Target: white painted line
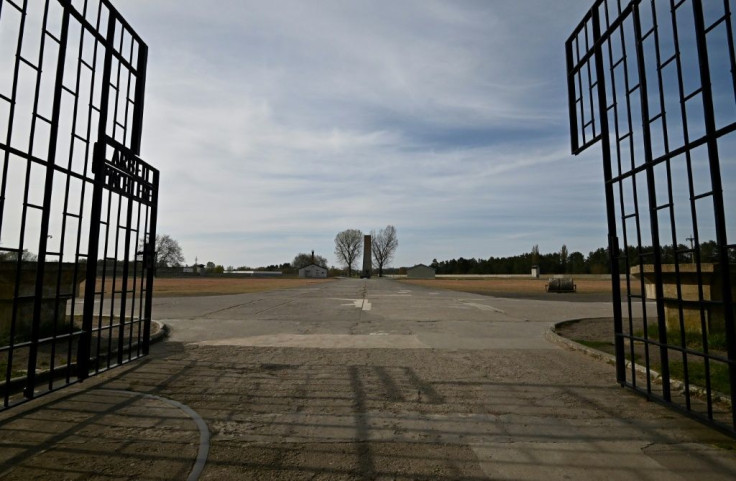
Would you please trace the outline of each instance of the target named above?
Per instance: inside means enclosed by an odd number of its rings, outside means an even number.
[[[194,422],[198,429],[200,434],[199,447],[196,459],[194,465],[187,478],[187,481],[198,481],[204,468],[208,457],[210,446],[210,435],[208,427],[206,423],[199,414],[188,406],[172,399],[150,394],[132,391],[108,389],[101,388],[101,391],[106,392],[158,400],[173,406],[186,413]]]
[[[360,309],[364,311],[370,311],[372,308],[372,304],[366,299],[335,299],[338,300],[350,301],[350,304],[341,304],[341,306],[352,306],[356,308]]]
[[[488,305],[476,303],[464,302],[461,301],[464,305],[476,308],[482,311],[493,312],[495,312],[505,314],[505,312],[504,311]]]

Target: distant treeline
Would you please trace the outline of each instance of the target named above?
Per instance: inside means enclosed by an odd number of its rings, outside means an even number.
[[[430,265],[435,269],[437,274],[459,275],[472,274],[530,274],[532,266],[538,266],[542,274],[610,274],[610,264],[608,250],[602,247],[590,252],[586,255],[577,251],[569,253],[564,244],[560,251],[544,254],[539,253],[537,245],[533,247],[531,252],[510,257],[491,257],[487,259],[463,258],[439,261],[435,258]],[[625,272],[627,261],[629,266],[638,265],[640,261],[646,264],[651,263],[654,250],[648,246],[639,250],[634,247],[626,248],[626,256],[620,256],[621,272]],[[670,246],[662,246],[661,251],[662,263],[674,263],[676,255],[681,263],[693,262],[694,253],[688,246],[680,244],[676,251]],[[718,262],[718,248],[714,240],[700,243],[700,261],[705,263]],[[736,251],[730,250],[729,255],[731,263],[736,263]]]
[[[562,262],[560,252],[541,254],[527,253],[510,257],[491,257],[487,259],[462,258],[441,261],[433,260],[430,266],[434,268],[437,274],[461,275],[470,274],[530,274],[533,265],[538,266],[543,274],[561,274],[565,273],[578,274],[601,274],[610,273],[607,249],[601,248],[589,253],[587,257],[578,251],[568,254],[566,262]]]

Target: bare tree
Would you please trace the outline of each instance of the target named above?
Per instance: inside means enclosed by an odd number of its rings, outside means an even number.
[[[299,253],[294,259],[291,264],[292,268],[297,270],[307,266],[311,264],[315,264],[327,268],[327,259],[324,257],[319,255],[303,253]]]
[[[377,234],[373,230],[371,233],[372,242],[371,249],[373,259],[378,268],[380,278],[383,273],[383,268],[388,266],[393,258],[398,245],[398,240],[395,227],[389,224],[385,229],[381,229]]]
[[[155,250],[156,252],[156,265],[161,267],[180,266],[185,260],[179,243],[168,235],[165,234],[156,236]]]
[[[539,264],[539,248],[537,244],[536,244],[532,247],[531,254],[531,258],[532,266],[538,266]]]
[[[21,261],[26,262],[38,262],[38,256],[37,256],[26,249],[24,249],[21,254]],[[18,256],[17,252],[0,252],[0,261],[17,261]]]
[[[355,263],[362,251],[363,234],[360,230],[354,229],[348,229],[337,234],[335,238],[335,253],[339,262],[348,268],[348,277],[352,276],[352,272]]]

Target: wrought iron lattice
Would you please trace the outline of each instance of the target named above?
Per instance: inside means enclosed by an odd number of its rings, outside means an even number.
[[[0,0],[0,392],[3,409],[147,354],[150,329],[153,244],[155,238],[158,172],[139,158],[141,138],[147,58],[147,46],[108,0]]]
[[[566,43],[572,152],[577,154],[600,142],[603,158],[612,277],[618,382],[684,411],[730,433],[736,433],[736,338],[734,330],[734,299],[736,256],[736,148],[736,68],[733,9],[731,0],[597,0]],[[625,289],[619,281],[620,274],[625,281]]]

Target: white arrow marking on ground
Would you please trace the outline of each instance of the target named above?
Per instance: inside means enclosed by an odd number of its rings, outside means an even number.
[[[372,308],[372,304],[366,299],[344,299],[336,298],[339,300],[350,301],[350,304],[340,304],[343,306],[352,306],[356,308],[360,309],[364,311],[370,311]]]

